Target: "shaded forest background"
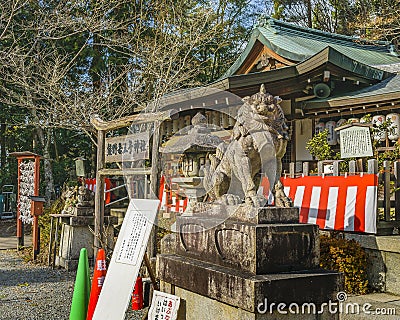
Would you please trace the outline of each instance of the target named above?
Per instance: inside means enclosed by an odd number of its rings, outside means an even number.
[[[96,146],[95,133],[89,123],[90,115],[97,113],[105,120],[116,119],[142,110],[148,101],[154,100],[171,91],[207,84],[219,78],[239,55],[260,15],[267,15],[302,26],[375,40],[391,41],[398,51],[400,34],[400,4],[398,0],[283,0],[263,1],[225,0],[216,1],[158,0],[5,0],[0,2],[0,185],[16,183],[16,160],[8,155],[15,151],[30,151],[43,155],[42,193],[49,199],[54,198],[54,185],[64,185],[75,165],[74,158],[81,156],[93,163]]]

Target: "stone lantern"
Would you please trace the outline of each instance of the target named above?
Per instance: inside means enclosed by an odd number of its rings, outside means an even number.
[[[199,112],[192,118],[192,128],[185,134],[169,141],[164,148],[159,149],[162,153],[175,154],[181,154],[180,165],[184,177],[173,178],[171,182],[179,184],[181,195],[188,198],[188,206],[185,212],[189,214],[192,210],[194,203],[201,201],[206,193],[203,184],[203,169],[208,161],[208,154],[215,153],[216,148],[222,141],[220,138],[211,134],[211,130],[207,124],[207,118]]]

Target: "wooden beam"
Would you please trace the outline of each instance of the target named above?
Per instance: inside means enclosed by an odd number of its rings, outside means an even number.
[[[103,232],[104,218],[104,188],[105,180],[104,175],[99,174],[105,165],[105,131],[99,129],[98,133],[97,146],[97,163],[96,180],[95,203],[95,228],[94,233],[94,257],[98,256],[97,255],[97,250],[101,248],[104,238]]]
[[[136,124],[146,123],[153,122],[159,120],[161,121],[170,119],[178,111],[174,110],[166,110],[166,111],[155,113],[144,113],[144,112],[137,114],[128,116],[118,119],[110,121],[103,121],[98,114],[92,115],[90,120],[92,124],[96,130],[101,130],[106,132],[112,130],[130,126],[133,121]]]
[[[150,175],[151,173],[151,168],[137,168],[117,169],[112,169],[105,168],[98,170],[98,174],[102,176],[113,176],[132,175]]]
[[[152,139],[152,154],[151,159],[152,163],[150,181],[150,190],[154,196],[158,198],[158,194],[160,185],[160,179],[159,179],[161,172],[159,153],[160,133],[160,126],[161,122],[157,119],[154,123],[154,131]],[[156,215],[152,230],[150,235],[149,242],[147,248],[150,258],[155,257],[157,253],[157,243],[158,219]]]

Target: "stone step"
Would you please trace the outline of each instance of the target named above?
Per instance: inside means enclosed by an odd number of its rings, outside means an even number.
[[[292,303],[303,304],[311,302],[317,306],[330,301],[335,302],[338,294],[343,286],[343,276],[339,273],[322,270],[305,271],[260,275],[256,275],[239,271],[198,260],[176,255],[158,255],[158,273],[162,283],[179,287],[189,291],[253,313],[257,313],[257,308],[267,300],[269,305],[283,303],[287,306]]]

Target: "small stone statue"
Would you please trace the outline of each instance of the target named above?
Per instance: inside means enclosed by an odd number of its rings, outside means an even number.
[[[76,206],[79,207],[90,207],[94,206],[94,193],[90,190],[88,189],[84,186],[80,186],[78,187],[77,196],[77,202]]]
[[[78,186],[80,187],[74,186],[76,187],[69,187],[64,190],[61,197],[64,199],[65,203],[64,207],[62,211],[63,214],[77,214],[77,209],[81,208],[94,207],[94,193],[90,190],[83,186]]]

